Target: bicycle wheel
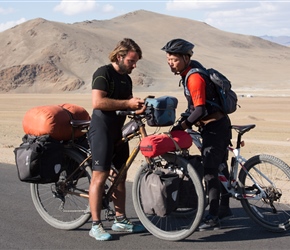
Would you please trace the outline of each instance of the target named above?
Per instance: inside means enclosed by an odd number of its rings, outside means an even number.
[[[134,179],[132,190],[132,197],[135,210],[137,215],[141,222],[148,231],[155,236],[163,240],[174,241],[178,241],[186,238],[192,234],[199,225],[203,215],[204,209],[204,191],[200,180],[197,173],[187,160],[174,154],[166,154],[159,158],[159,160],[155,161],[154,166],[146,164],[142,166],[138,169]],[[196,200],[194,207],[179,206],[175,211],[164,217],[145,213],[143,209],[142,198],[140,192],[140,186],[142,178],[147,171],[157,170],[160,168],[169,168],[172,170],[182,171],[184,175],[187,179],[192,181],[192,184],[196,192],[192,192],[188,200]]]
[[[89,220],[91,215],[90,212],[88,194],[89,186],[91,178],[91,171],[90,164],[85,165],[84,169],[77,172],[73,175],[71,175],[72,173],[80,164],[85,158],[79,153],[72,149],[65,149],[63,163],[59,181],[55,183],[45,184],[32,184],[30,185],[32,200],[37,211],[40,215],[47,223],[56,228],[66,230],[70,230],[75,229],[81,226]],[[67,179],[70,174],[71,178]]]
[[[277,232],[282,232],[290,229],[290,201],[289,197],[290,193],[290,169],[288,165],[281,160],[273,156],[261,154],[263,155],[258,155],[251,158],[245,163],[245,167],[248,172],[247,174],[242,168],[239,174],[239,183],[243,197],[241,204],[249,216],[257,223],[270,231]],[[258,185],[265,193],[264,196],[253,182],[252,177]]]

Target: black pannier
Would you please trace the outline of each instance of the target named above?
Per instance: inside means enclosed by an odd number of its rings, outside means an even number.
[[[48,135],[38,136],[28,135],[26,134],[22,139],[23,143],[21,143],[19,147],[15,148],[14,152],[15,156],[15,160],[20,181],[31,183],[37,183],[41,184],[48,183],[52,183],[58,181],[62,168],[62,164],[63,146],[61,142],[52,138]]]

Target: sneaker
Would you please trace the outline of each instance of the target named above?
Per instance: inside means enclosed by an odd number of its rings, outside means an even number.
[[[221,205],[219,209],[218,216],[219,220],[223,220],[231,218],[234,216],[230,208],[228,207],[222,206]]]
[[[218,216],[213,216],[209,214],[203,219],[203,220],[201,224],[198,229],[200,230],[198,231],[211,230],[216,230],[220,228],[220,222]]]
[[[112,236],[104,230],[103,226],[101,223],[98,225],[92,226],[91,231],[90,229],[89,235],[97,240],[102,241],[107,241],[112,239]]]
[[[125,218],[121,221],[117,221],[115,218],[114,224],[113,222],[112,229],[113,231],[124,232],[140,233],[146,231],[145,227],[143,225],[139,225],[133,224],[126,218]]]

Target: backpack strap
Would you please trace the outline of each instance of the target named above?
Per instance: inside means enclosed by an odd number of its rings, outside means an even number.
[[[187,74],[184,81],[184,83],[185,85],[187,81],[189,76],[194,73],[199,73],[207,76],[208,78],[209,76],[208,72],[204,69],[200,68],[191,68]]]
[[[191,68],[188,72],[185,78],[184,83],[184,87],[186,87],[185,84],[187,83],[188,77],[192,74],[197,73],[202,74],[208,77],[208,80],[211,81],[210,75],[208,71],[206,69],[200,68]],[[217,103],[213,101],[207,100],[205,101],[211,105],[215,106],[222,111],[222,110],[221,106]],[[216,88],[215,84],[214,83],[215,90],[218,91]]]

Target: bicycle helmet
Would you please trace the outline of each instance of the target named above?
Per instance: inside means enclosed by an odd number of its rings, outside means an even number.
[[[191,43],[185,40],[181,39],[177,38],[179,39],[174,39],[169,41],[161,50],[163,50],[168,53],[172,53],[186,55],[192,56],[193,52],[194,44]]]

